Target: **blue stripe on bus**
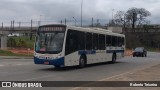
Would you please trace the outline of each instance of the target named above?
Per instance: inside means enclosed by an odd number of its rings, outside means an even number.
[[[85,51],[81,50],[77,53],[80,55],[85,54],[96,54],[96,50],[89,50]]]
[[[81,50],[77,53],[80,55],[84,54],[88,55],[86,54],[96,54],[96,50],[86,50],[88,51],[83,50],[85,51]],[[107,50],[106,53],[115,53],[113,52],[118,53],[124,53],[124,50]]]
[[[124,53],[126,51],[122,50],[108,50],[105,52],[110,53],[115,53],[113,52],[118,53]]]
[[[48,62],[47,66],[48,65],[55,65],[64,66],[64,57],[56,59],[50,60],[41,59],[34,57],[34,63],[37,64],[45,64],[45,62]]]

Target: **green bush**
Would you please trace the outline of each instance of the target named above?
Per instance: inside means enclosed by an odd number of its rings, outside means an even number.
[[[13,36],[15,37],[9,37],[7,43],[8,47],[16,48],[14,47],[22,48],[20,47],[25,48],[29,48],[33,49],[34,47],[34,42],[35,40],[34,39],[30,40],[30,37],[22,36],[17,37]]]
[[[7,42],[7,46],[10,47],[16,47],[16,42],[14,38],[9,38]]]

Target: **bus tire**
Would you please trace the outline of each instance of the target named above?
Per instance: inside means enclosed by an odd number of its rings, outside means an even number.
[[[112,63],[116,63],[116,62],[117,56],[116,58],[116,53],[113,53],[112,58]]]
[[[54,65],[55,68],[60,68],[60,66],[58,65]]]
[[[85,55],[82,55],[79,60],[79,67],[82,68],[86,66],[86,59]]]
[[[145,54],[145,57],[147,57],[147,54]]]

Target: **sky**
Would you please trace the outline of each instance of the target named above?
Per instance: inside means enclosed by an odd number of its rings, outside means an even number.
[[[52,23],[56,22],[60,22],[62,19],[64,22],[65,18],[66,18],[68,22],[72,22],[75,23],[75,19],[77,23],[80,24],[81,12],[81,4],[82,0],[0,0],[0,22],[5,24],[6,23],[10,23],[12,19],[13,20],[16,22],[30,22],[31,18],[34,21],[50,22]],[[117,11],[126,11],[130,8],[135,7],[140,8],[144,8],[152,13],[151,17],[147,18],[149,20],[154,24],[160,24],[160,10],[159,12],[160,6],[160,0],[83,0],[83,15],[82,13],[83,19],[83,23],[86,24],[90,24],[93,16],[95,23],[98,18],[100,23],[107,23],[110,21],[108,20],[112,18],[112,14],[113,12],[113,16]],[[76,18],[74,19],[73,19],[73,17]]]

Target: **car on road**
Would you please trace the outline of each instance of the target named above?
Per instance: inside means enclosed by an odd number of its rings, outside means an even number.
[[[147,52],[144,47],[139,47],[135,48],[135,50],[133,52],[133,57],[147,57]]]

